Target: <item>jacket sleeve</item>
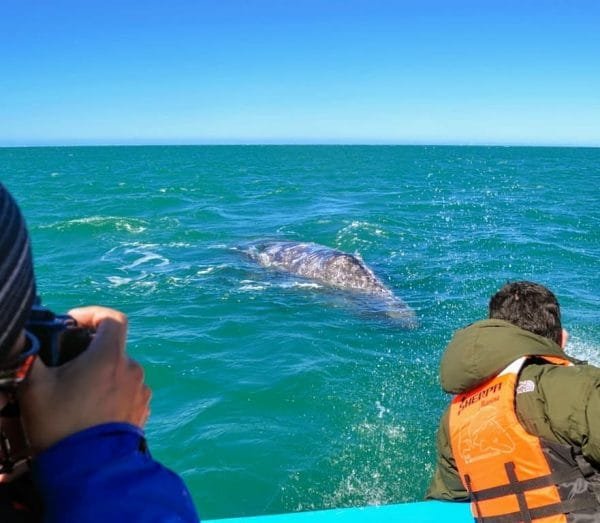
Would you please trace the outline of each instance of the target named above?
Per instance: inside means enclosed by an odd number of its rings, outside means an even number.
[[[449,436],[449,409],[447,409],[442,416],[437,436],[437,461],[434,475],[426,494],[426,499],[433,499],[455,501],[469,501],[469,495],[463,485],[457,470],[451,447]]]
[[[87,429],[62,440],[36,457],[32,465],[33,479],[42,499],[45,523],[148,522],[199,522],[190,494],[180,477],[154,460],[147,449],[143,432],[132,425],[120,423],[109,423]]]
[[[581,448],[583,456],[598,469],[600,464],[600,369],[591,365],[578,365],[566,367],[546,364],[524,368],[521,379],[528,379],[537,385],[535,390],[529,394],[517,394],[517,410],[521,421],[528,431],[540,437]]]
[[[586,420],[587,432],[584,434],[582,448],[582,452],[585,458],[593,464],[597,470],[600,469],[600,384],[596,383],[591,392],[588,400],[586,404]]]

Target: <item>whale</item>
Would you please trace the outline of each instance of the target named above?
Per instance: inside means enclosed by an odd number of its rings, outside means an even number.
[[[404,328],[417,328],[418,322],[414,310],[392,292],[374,273],[365,263],[360,256],[322,245],[309,242],[279,241],[256,242],[246,249],[248,256],[261,266],[312,281],[328,287],[348,292],[356,296],[367,299],[372,309],[383,313],[388,317],[398,321]]]

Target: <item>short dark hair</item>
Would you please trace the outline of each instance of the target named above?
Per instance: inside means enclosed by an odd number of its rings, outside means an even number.
[[[523,329],[552,340],[561,345],[562,333],[560,307],[555,295],[548,289],[542,285],[527,281],[519,281],[505,284],[489,301],[489,318],[505,320]]]

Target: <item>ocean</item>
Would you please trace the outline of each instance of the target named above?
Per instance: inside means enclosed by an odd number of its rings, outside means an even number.
[[[454,330],[485,317],[489,297],[508,280],[529,279],[545,284],[557,294],[571,338],[567,349],[572,355],[600,364],[599,279],[600,245],[600,149],[572,148],[397,146],[126,146],[112,147],[1,148],[0,156],[1,179],[21,203],[32,237],[39,291],[45,304],[58,313],[84,304],[102,304],[123,310],[130,318],[129,352],[142,363],[154,394],[147,432],[153,455],[184,477],[203,519],[421,500],[433,470],[438,419],[449,399],[439,387],[438,368],[441,355]],[[418,314],[420,328],[407,330],[341,292],[262,267],[244,255],[244,245],[263,240],[311,241],[359,255],[383,282]]]

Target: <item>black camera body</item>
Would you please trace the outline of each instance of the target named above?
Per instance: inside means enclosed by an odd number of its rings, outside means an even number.
[[[92,330],[80,327],[74,318],[68,315],[58,315],[42,305],[39,297],[37,297],[32,309],[25,328],[39,340],[40,346],[39,356],[47,366],[59,366],[71,360],[80,354],[89,346],[94,334]]]

